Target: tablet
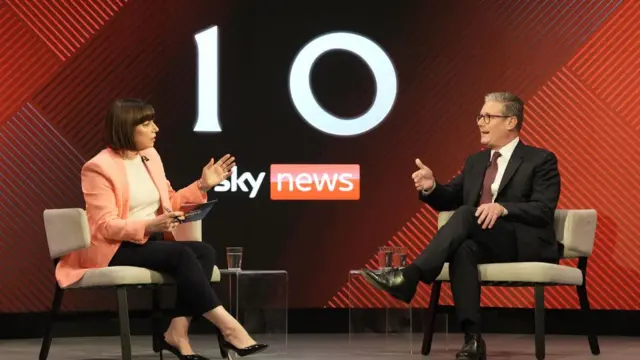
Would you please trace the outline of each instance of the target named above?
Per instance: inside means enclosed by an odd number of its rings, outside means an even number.
[[[183,212],[185,219],[180,221],[180,223],[183,223],[195,221],[199,221],[205,218],[214,205],[218,201],[219,200],[215,199],[208,202],[197,204],[185,204],[180,207],[179,211]]]

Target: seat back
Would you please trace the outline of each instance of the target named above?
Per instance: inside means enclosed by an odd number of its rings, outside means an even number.
[[[53,260],[65,255],[75,250],[86,248],[90,245],[90,233],[89,226],[85,211],[80,208],[68,208],[64,209],[48,209],[44,210],[43,215],[45,230],[50,256]]]
[[[564,258],[569,258],[586,257],[592,254],[595,238],[597,219],[597,213],[595,209],[575,209],[567,210],[563,209],[561,210],[556,210],[554,218],[554,226],[556,233],[557,240],[564,244]]]
[[[173,233],[175,239],[179,241],[184,240],[198,241],[202,241],[202,221],[194,221],[192,222],[184,223],[179,225]]]
[[[593,209],[560,209],[555,211],[554,220],[554,227],[557,239],[560,242],[564,245],[564,251],[563,258],[573,258],[590,256],[593,250],[597,221],[597,212]],[[446,212],[440,212],[438,218],[438,228],[442,227],[450,218],[455,211],[448,211]]]

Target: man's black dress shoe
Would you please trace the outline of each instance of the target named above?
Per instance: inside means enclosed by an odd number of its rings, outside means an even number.
[[[460,351],[456,355],[456,360],[486,360],[486,345],[484,341],[480,335],[473,334],[465,336],[465,343]]]
[[[403,276],[402,271],[396,268],[377,273],[366,268],[361,270],[363,276],[366,281],[375,287],[388,293],[392,296],[406,303],[410,303],[417,289],[417,284],[409,284]]]

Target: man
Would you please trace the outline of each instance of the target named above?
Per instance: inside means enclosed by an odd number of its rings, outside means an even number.
[[[407,303],[411,302],[419,282],[432,283],[440,273],[445,262],[449,262],[451,287],[458,318],[465,335],[464,345],[456,355],[457,360],[477,360],[486,358],[486,346],[480,334],[480,286],[477,265],[485,263],[527,261],[559,262],[562,249],[555,237],[553,219],[561,188],[556,156],[550,151],[525,145],[518,137],[523,124],[524,102],[513,94],[501,92],[488,94],[483,107],[476,119],[480,134],[480,143],[488,149],[472,155],[467,159],[461,173],[446,184],[437,183],[431,170],[416,158],[417,171],[412,175],[420,199],[437,211],[455,211],[454,215],[435,235],[427,247],[412,264],[403,269],[394,269],[378,274],[363,268],[365,279],[376,287]]]

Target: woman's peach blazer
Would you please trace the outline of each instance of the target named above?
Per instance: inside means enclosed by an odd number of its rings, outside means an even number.
[[[127,220],[129,208],[129,189],[124,161],[116,152],[108,148],[103,150],[83,166],[81,173],[82,190],[86,204],[86,210],[91,236],[91,242],[88,248],[75,251],[61,258],[56,268],[56,279],[61,287],[68,287],[82,278],[88,269],[107,267],[123,240],[144,244],[149,236],[144,234],[148,220]],[[162,208],[178,209],[184,203],[201,203],[207,201],[207,195],[200,191],[196,182],[178,191],[174,191],[166,178],[161,158],[153,147],[139,153],[149,159],[146,162],[147,168],[160,194]],[[165,238],[174,239],[170,234],[165,234]]]

